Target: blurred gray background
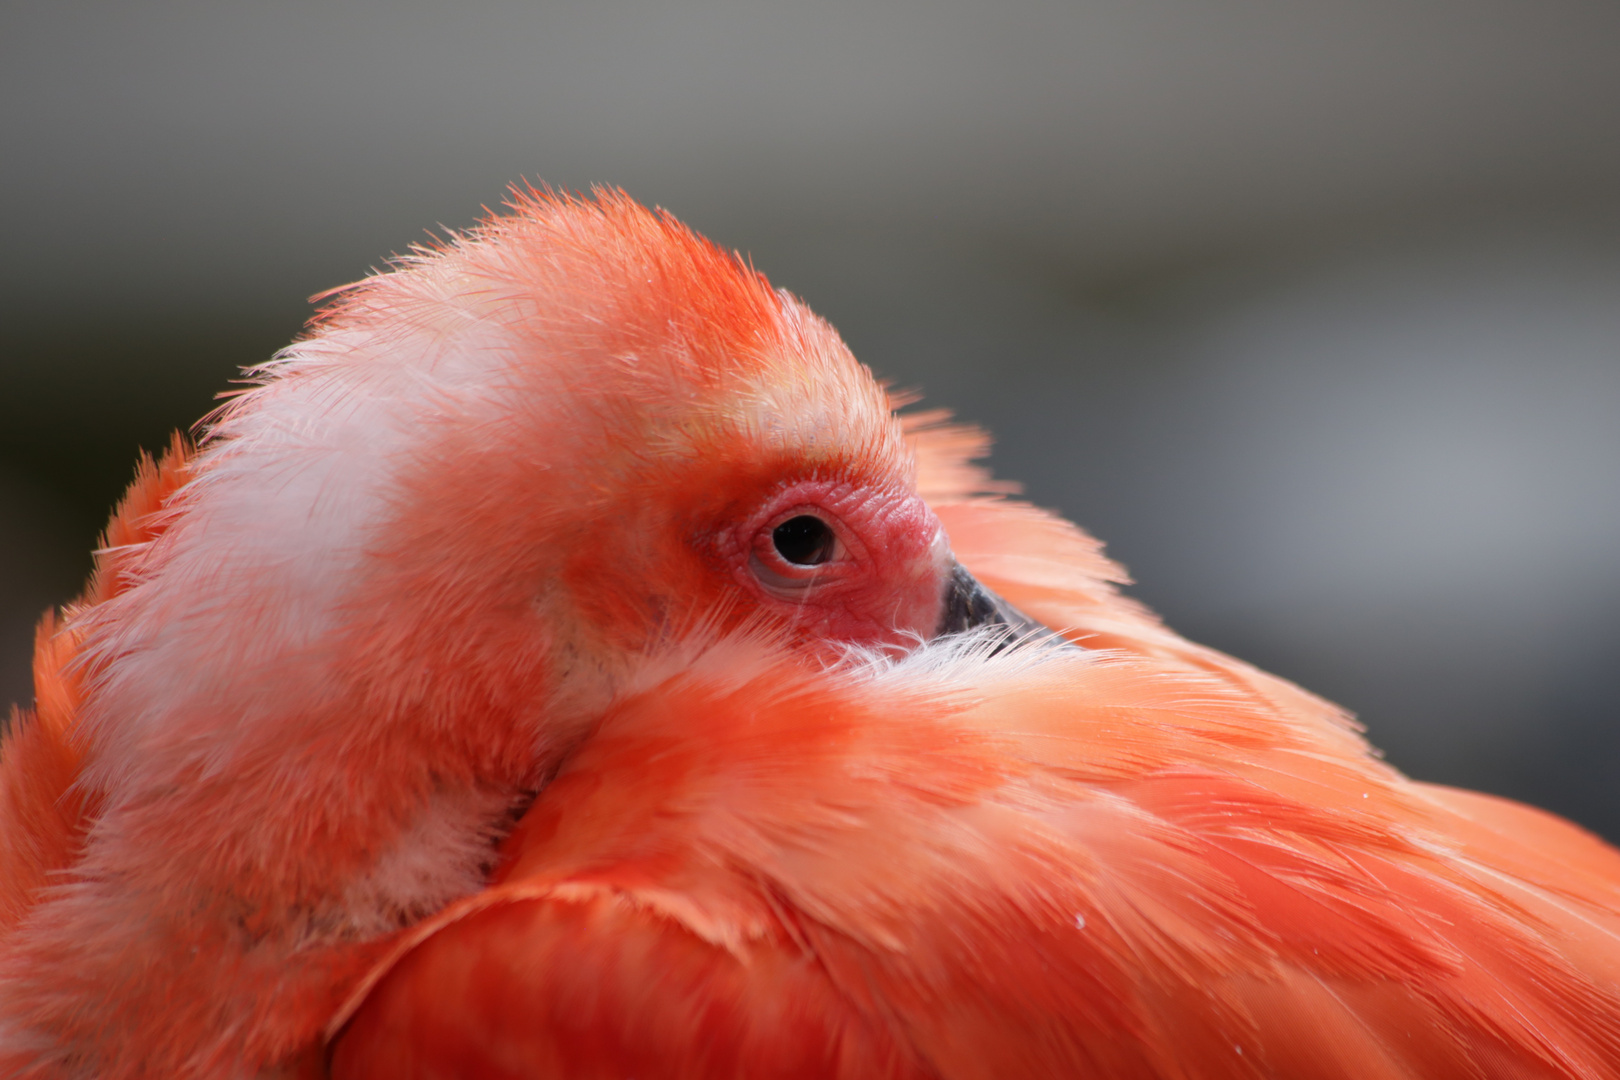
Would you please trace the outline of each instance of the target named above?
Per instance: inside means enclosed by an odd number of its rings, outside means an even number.
[[[522,177],[568,187],[615,183],[736,248],[831,319],[867,364],[998,433],[997,470],[1101,536],[1141,583],[1134,590],[1183,631],[1295,679],[1357,711],[1393,761],[1415,775],[1529,798],[1620,839],[1620,4],[1566,0],[1079,0],[1069,3],[278,3],[8,3],[0,26],[0,701],[28,699],[28,641],[38,612],[76,592],[96,534],[141,448],[201,416],[240,365],[260,361],[300,330],[310,293],[356,278],[438,225],[466,226]]]

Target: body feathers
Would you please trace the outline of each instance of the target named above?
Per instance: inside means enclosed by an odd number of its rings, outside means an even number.
[[[1343,713],[1293,686],[1177,636],[1113,588],[1122,575],[1077,528],[1013,500],[974,465],[984,439],[931,413],[896,421],[888,399],[821,320],[676,222],[610,193],[593,202],[523,197],[511,214],[340,294],[315,327],[220,413],[195,452],[180,442],[142,469],[112,521],[85,597],[40,628],[34,709],[15,714],[0,752],[0,1071],[39,1078],[529,1076],[1620,1077],[1620,854],[1563,821],[1498,799],[1415,784],[1374,757]],[[993,630],[939,638],[939,578],[959,562],[992,591],[1067,640],[1011,646]],[[829,532],[814,564],[779,560],[772,529],[811,516]]]

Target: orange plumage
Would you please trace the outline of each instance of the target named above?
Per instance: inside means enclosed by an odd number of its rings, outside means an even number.
[[[0,759],[0,1059],[15,1076],[177,1076],[1620,1077],[1620,854],[1560,819],[1501,800],[1414,783],[1374,758],[1342,713],[1295,687],[1176,636],[1112,588],[1119,573],[1075,527],[1011,499],[972,464],[984,440],[929,413],[898,425],[885,398],[823,322],[675,223],[610,193],[594,203],[526,197],[505,217],[350,290],[217,421],[195,454],[177,442],[161,465],[145,464],[113,523],[86,598],[40,632],[35,711],[15,716]],[[1014,610],[1062,633],[1064,643],[1023,634]]]

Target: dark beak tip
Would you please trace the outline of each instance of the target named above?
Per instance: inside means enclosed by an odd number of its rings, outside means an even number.
[[[943,611],[936,636],[959,633],[985,626],[1002,626],[1007,628],[1009,643],[1036,634],[1049,634],[1050,630],[986,588],[960,564],[954,564],[945,592]]]
[[[954,564],[946,585],[942,615],[935,636],[958,633],[996,622],[999,615],[993,598],[968,571],[959,564]]]

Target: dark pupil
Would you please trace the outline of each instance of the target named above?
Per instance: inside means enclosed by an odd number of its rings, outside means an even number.
[[[835,536],[829,525],[816,516],[800,515],[782,523],[774,529],[772,539],[777,552],[789,563],[804,566],[820,565],[832,557]]]

